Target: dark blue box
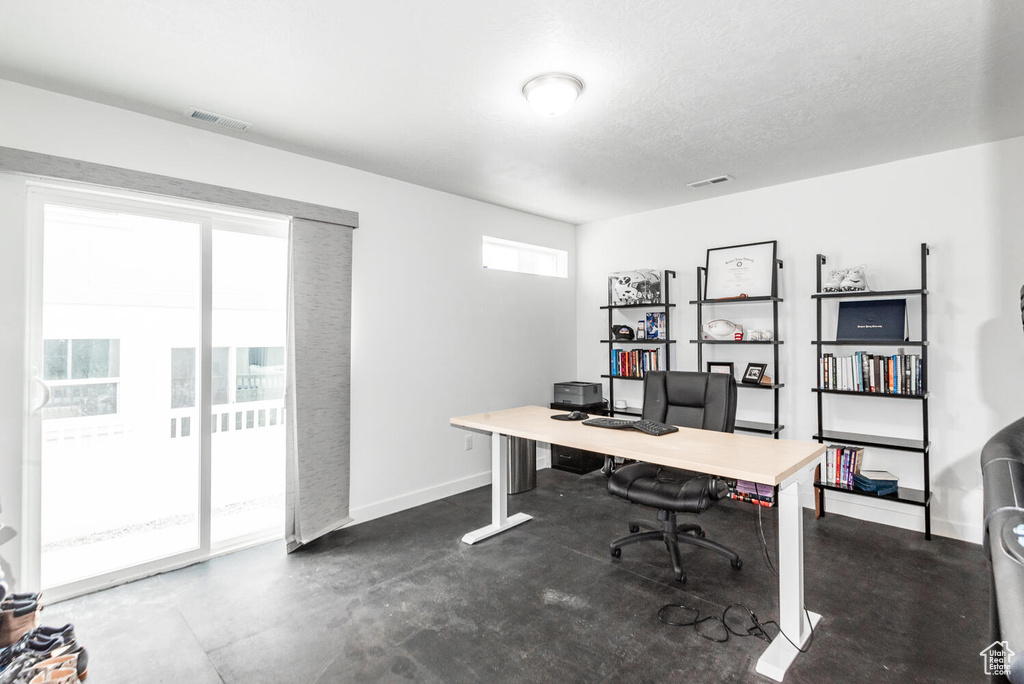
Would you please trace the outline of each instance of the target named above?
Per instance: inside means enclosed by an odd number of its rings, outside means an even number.
[[[839,303],[838,321],[836,341],[905,341],[907,328],[906,299],[884,299],[886,300],[844,301]]]

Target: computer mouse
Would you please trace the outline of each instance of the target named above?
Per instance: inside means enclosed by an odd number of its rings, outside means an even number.
[[[575,421],[584,420],[589,419],[589,415],[587,413],[580,411],[573,411],[567,415],[567,420]]]

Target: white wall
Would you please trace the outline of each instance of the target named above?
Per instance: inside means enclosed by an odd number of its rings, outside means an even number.
[[[359,212],[361,224],[354,237],[352,416],[352,513],[358,522],[489,482],[489,453],[487,441],[476,435],[473,452],[464,451],[463,432],[447,426],[451,416],[525,404],[550,402],[552,382],[575,377],[575,227],[348,168],[74,98],[0,80],[0,145],[139,170],[328,205]],[[0,520],[12,527],[8,534],[21,534],[21,464],[23,456],[25,297],[25,228],[18,182],[0,181],[0,355],[8,362],[0,367]],[[570,252],[569,279],[553,279],[482,270],[480,259],[482,234],[556,247]],[[0,535],[0,554],[9,573],[18,574],[20,541]]]
[[[929,313],[933,511],[934,533],[980,542],[982,517],[979,454],[989,435],[1024,413],[1024,345],[1017,294],[1024,280],[1024,192],[1024,137],[947,152],[581,226],[577,232],[579,379],[596,379],[605,369],[606,315],[597,308],[606,302],[606,273],[631,268],[674,268],[679,274],[671,296],[680,304],[673,315],[674,337],[679,340],[676,368],[695,369],[696,310],[687,302],[696,296],[695,269],[704,263],[706,248],[776,239],[785,266],[781,273],[782,323],[781,369],[784,438],[809,440],[816,430],[815,386],[816,352],[810,343],[815,333],[815,254],[825,254],[831,266],[868,265],[869,284],[876,289],[915,288],[919,282],[919,244],[929,243]],[[832,429],[919,437],[920,408],[917,401],[828,397],[826,416]],[[828,511],[924,530],[922,509],[829,493]],[[921,487],[920,456],[869,448],[867,465],[892,470],[909,486]],[[739,415],[751,419],[770,420],[768,393],[741,391]],[[707,312],[753,327],[771,327],[750,304]],[[732,348],[714,348],[704,360],[733,359]],[[740,370],[759,356],[770,362],[770,351],[741,357]],[[639,383],[625,389],[632,403],[639,404]]]

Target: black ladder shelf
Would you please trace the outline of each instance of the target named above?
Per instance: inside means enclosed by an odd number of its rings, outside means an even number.
[[[615,382],[619,380],[626,381],[643,381],[643,376],[625,376],[613,374],[612,356],[617,345],[630,347],[650,345],[664,346],[664,362],[662,370],[672,370],[670,349],[677,341],[671,338],[670,310],[676,306],[670,302],[670,278],[676,278],[676,271],[664,270],[661,286],[662,303],[618,304],[609,304],[599,308],[608,311],[608,329],[610,338],[612,326],[615,325],[614,316],[615,311],[634,310],[664,312],[665,318],[664,339],[651,340],[645,339],[624,340],[606,339],[600,342],[608,345],[608,373],[600,376],[609,380],[607,416],[619,415],[642,416],[642,411],[635,409],[618,409],[614,408],[615,396]]]
[[[824,389],[820,387],[812,388],[817,400],[817,433],[811,437],[819,442],[881,448],[889,450],[920,454],[923,467],[923,489],[900,487],[896,493],[880,497],[872,493],[823,481],[819,464],[815,474],[816,517],[825,516],[825,491],[835,491],[924,508],[925,526],[925,540],[931,540],[931,511],[929,418],[927,308],[928,293],[927,284],[927,261],[929,246],[922,243],[920,258],[920,289],[850,292],[822,292],[822,269],[826,263],[826,257],[820,254],[816,256],[817,292],[811,297],[816,301],[817,323],[815,345],[818,360],[822,359],[824,347],[847,345],[901,347],[920,347],[921,379],[920,393],[915,395],[875,393]],[[822,314],[824,301],[870,297],[875,298],[902,297],[917,296],[921,301],[921,340],[877,342],[849,342],[822,339]],[[873,398],[919,401],[921,405],[921,439],[898,438],[845,432],[825,429],[823,418],[823,405],[825,397],[834,394]],[[820,378],[817,368],[814,378]]]
[[[773,395],[773,423],[736,419],[734,429],[746,432],[769,435],[776,439],[785,426],[780,423],[780,391],[786,384],[779,382],[779,363],[780,347],[783,343],[779,338],[779,306],[784,300],[778,296],[778,270],[783,269],[783,261],[777,258],[772,279],[772,296],[747,297],[734,299],[702,299],[707,269],[701,265],[697,269],[696,291],[699,298],[688,303],[696,305],[697,317],[697,339],[689,341],[697,346],[697,371],[704,371],[703,350],[705,345],[771,346],[773,354],[771,384],[752,384],[737,382],[737,387],[746,389],[771,391]],[[770,341],[756,341],[702,340],[703,312],[705,306],[754,304],[755,303],[772,303],[772,330],[774,339]]]

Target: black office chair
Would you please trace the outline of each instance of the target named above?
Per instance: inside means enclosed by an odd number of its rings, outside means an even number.
[[[684,543],[712,550],[730,559],[733,568],[741,569],[742,561],[736,553],[718,543],[708,540],[700,526],[693,524],[677,525],[677,513],[701,513],[727,494],[727,485],[724,479],[641,462],[619,468],[608,478],[608,492],[632,502],[659,509],[658,518],[662,523],[662,528],[640,521],[629,521],[629,535],[613,541],[610,546],[612,556],[619,559],[623,546],[644,541],[658,540],[664,542],[672,558],[676,581],[685,582],[685,573],[677,543]],[[737,390],[735,380],[731,374],[670,371],[647,372],[644,388],[643,419],[685,427],[730,432],[734,430]],[[651,531],[640,532],[641,526]]]

